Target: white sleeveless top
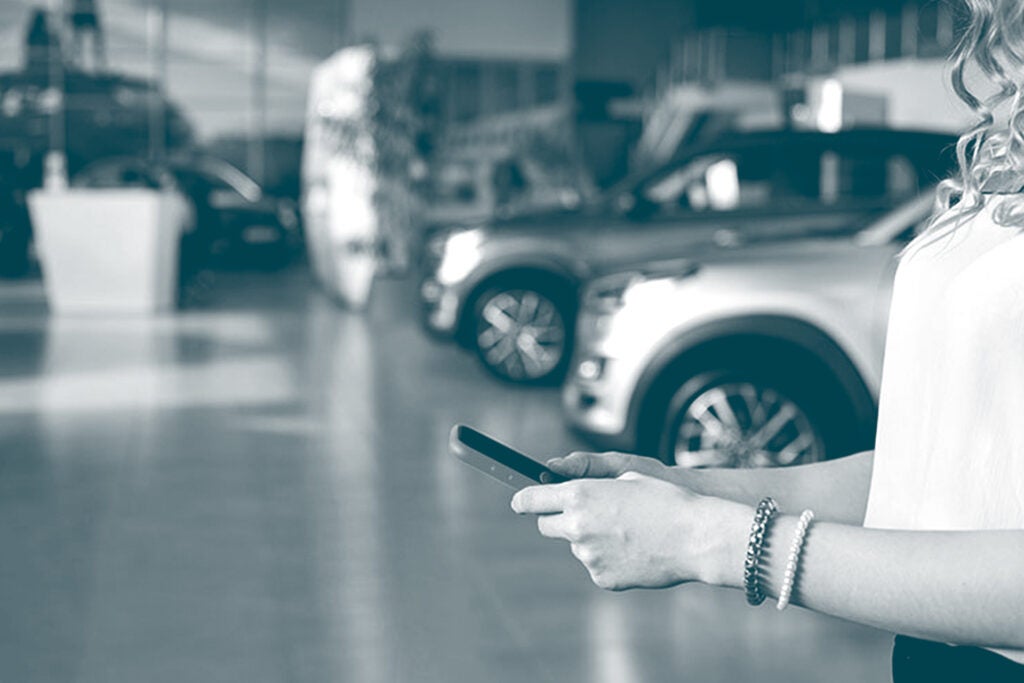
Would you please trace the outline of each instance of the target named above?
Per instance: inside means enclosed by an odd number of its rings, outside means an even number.
[[[992,221],[992,209],[1005,197],[990,195],[984,208],[947,236],[919,246],[913,243],[897,269],[889,323],[880,396],[878,431],[865,525],[872,528],[924,530],[1024,529],[1024,229],[999,226]],[[999,651],[1006,656],[1024,663],[1024,651]]]

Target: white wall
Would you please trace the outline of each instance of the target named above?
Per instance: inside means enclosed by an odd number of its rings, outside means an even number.
[[[941,59],[927,60],[914,59],[845,66],[832,76],[843,84],[845,90],[859,93],[884,95],[887,100],[888,122],[893,128],[917,128],[955,132],[963,129],[971,120],[970,110],[958,100],[949,83],[947,62]]]
[[[400,44],[412,33],[423,28],[433,29],[436,37],[438,50],[443,54],[501,58],[564,59],[568,57],[571,43],[572,0],[350,0],[348,15],[350,38],[375,37],[385,44]]]

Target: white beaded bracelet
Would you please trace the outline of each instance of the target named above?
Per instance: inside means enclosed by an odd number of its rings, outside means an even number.
[[[777,602],[777,608],[780,612],[787,607],[790,601],[795,583],[801,552],[810,524],[814,517],[813,511],[808,509],[803,511],[799,518],[790,549],[784,575],[784,579]]]

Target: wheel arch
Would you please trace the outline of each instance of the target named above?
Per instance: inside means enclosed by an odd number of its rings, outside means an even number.
[[[637,385],[630,408],[629,422],[638,451],[648,454],[656,453],[660,432],[659,426],[671,386],[680,374],[707,369],[717,361],[746,353],[752,362],[785,361],[802,365],[812,372],[820,372],[841,392],[853,414],[857,430],[856,447],[870,447],[877,417],[877,401],[851,358],[831,336],[817,327],[799,319],[775,315],[754,315],[706,324],[679,336],[660,350],[646,367]]]

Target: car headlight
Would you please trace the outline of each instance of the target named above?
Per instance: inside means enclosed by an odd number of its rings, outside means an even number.
[[[637,270],[619,273],[596,279],[585,289],[583,301],[586,308],[607,313],[613,312],[630,302],[642,298],[667,292],[672,289],[679,280],[692,276],[699,269],[691,262],[672,261],[653,264]]]
[[[625,293],[642,275],[638,272],[631,271],[604,277],[594,280],[586,289],[583,296],[584,307],[588,309],[603,312],[611,312],[621,307]]]
[[[483,239],[483,232],[479,229],[471,229],[450,234],[445,242],[442,259],[437,271],[437,280],[443,284],[453,284],[467,277],[479,263],[481,259],[481,253],[480,249]]]
[[[294,202],[290,200],[282,199],[277,206],[277,218],[282,227],[289,231],[294,230],[298,227],[298,213],[297,208]]]
[[[605,358],[598,357],[584,358],[577,366],[577,376],[584,381],[593,382],[599,380],[603,374],[607,362]]]
[[[635,282],[625,290],[622,296],[622,306],[635,305],[645,300],[656,299],[673,291],[681,278],[674,276],[663,276],[654,278],[644,278]]]

